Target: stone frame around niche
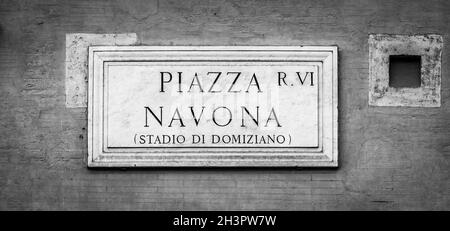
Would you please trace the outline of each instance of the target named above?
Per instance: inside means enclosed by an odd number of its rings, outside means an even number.
[[[369,106],[396,106],[419,107],[440,107],[441,103],[441,59],[443,43],[442,36],[433,34],[427,35],[399,35],[377,34],[369,34]],[[395,88],[389,86],[389,57],[392,55],[414,55],[421,56],[421,68],[420,72],[421,80],[421,86],[417,88]]]

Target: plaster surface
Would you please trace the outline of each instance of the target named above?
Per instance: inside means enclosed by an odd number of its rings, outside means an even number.
[[[444,42],[450,40],[450,0],[381,1],[263,1],[211,0],[155,1],[151,4],[113,1],[49,1],[2,0],[0,7],[0,209],[5,210],[58,210],[82,209],[87,210],[180,210],[244,209],[289,210],[387,210],[450,209],[449,181],[450,135],[450,54],[443,45],[442,65],[441,108],[368,107],[369,77],[368,34],[441,34]],[[66,108],[65,83],[65,55],[66,37],[67,33],[85,33],[108,34],[136,33],[140,44],[147,45],[339,45],[339,169],[184,169],[90,170],[86,168],[87,140],[87,108]]]

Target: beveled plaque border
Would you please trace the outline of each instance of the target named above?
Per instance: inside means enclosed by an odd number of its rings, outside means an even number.
[[[337,46],[90,46],[88,61],[89,74],[88,85],[88,167],[338,167],[338,110]],[[104,141],[105,118],[104,107],[104,92],[105,64],[119,61],[150,62],[154,61],[177,62],[191,62],[195,61],[208,62],[237,62],[241,61],[252,62],[302,62],[317,63],[319,67],[319,136],[320,144],[318,148],[291,148],[287,147],[237,148],[220,147],[214,148],[108,148]]]

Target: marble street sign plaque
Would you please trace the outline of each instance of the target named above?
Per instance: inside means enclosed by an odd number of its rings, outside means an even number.
[[[328,46],[165,46],[91,46],[89,51],[88,138],[88,167],[124,167],[227,166],[272,166],[276,167],[315,166],[337,167],[337,47]]]

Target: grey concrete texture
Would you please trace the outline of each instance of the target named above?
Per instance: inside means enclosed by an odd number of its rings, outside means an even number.
[[[450,1],[443,0],[339,1],[263,1],[214,0],[144,1],[47,1],[1,0],[0,8],[0,210],[199,210],[225,209],[306,210],[450,210],[449,164],[450,152],[450,54],[446,49],[445,41],[450,41]],[[339,45],[339,169],[184,169],[90,170],[86,168],[87,143],[86,139],[87,113],[86,108],[67,108],[65,104],[65,37],[67,33],[137,33],[139,44],[152,45]],[[375,107],[368,105],[368,36],[372,34],[438,34],[443,35],[441,108]]]

